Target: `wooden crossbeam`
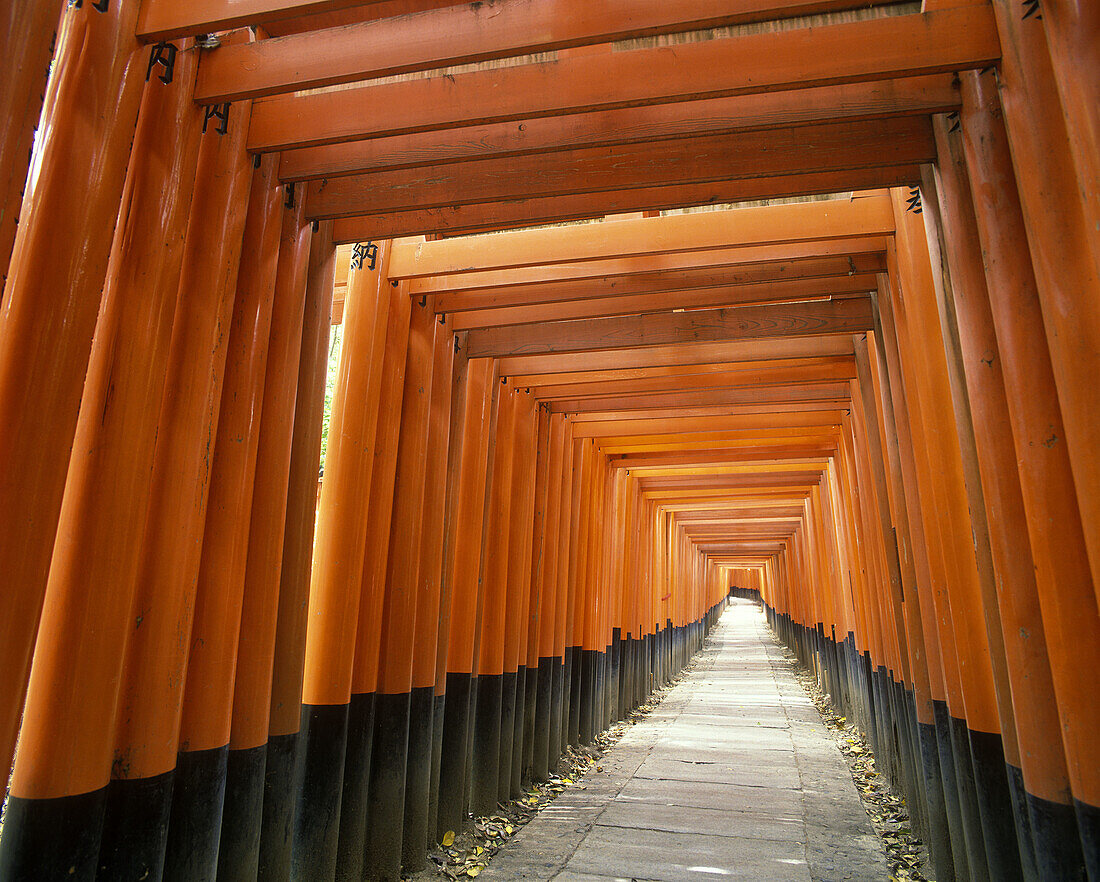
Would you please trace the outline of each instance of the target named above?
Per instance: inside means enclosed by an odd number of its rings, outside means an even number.
[[[817,458],[746,460],[736,463],[723,463],[685,466],[679,465],[648,467],[635,466],[630,469],[630,474],[637,478],[664,478],[721,476],[743,474],[766,474],[807,472],[812,471],[819,474],[829,466],[828,458]]]
[[[278,96],[255,102],[247,146],[257,152],[541,116],[841,83],[875,80],[989,66],[1001,55],[991,8],[984,4],[946,10],[766,33],[746,34],[689,44],[583,56],[555,61],[306,95]]]
[[[903,115],[922,115],[953,110],[960,105],[959,90],[951,75],[938,75],[836,85],[789,91],[771,92],[531,119],[519,125],[512,122],[439,130],[289,150],[280,157],[280,178],[287,182],[384,170],[398,170],[460,162],[652,141],[732,133],[836,121],[856,121]]]
[[[705,490],[719,491],[728,489],[757,488],[779,488],[813,486],[820,481],[821,471],[808,471],[768,474],[750,474],[715,476],[690,476],[670,478],[654,478],[642,477],[638,479],[640,488],[648,493]]]
[[[630,284],[630,276],[651,276],[662,272],[674,279],[676,273],[738,272],[770,267],[771,272],[785,274],[816,261],[837,261],[851,272],[879,272],[885,265],[886,238],[881,237],[850,237],[778,244],[721,247],[708,250],[647,254],[625,257],[561,263],[451,275],[446,274],[410,280],[410,293],[413,297],[428,294],[459,297],[504,294],[514,291],[535,294],[542,290],[555,295],[552,299],[565,299],[569,285],[577,286],[585,297],[591,284],[604,286]],[[722,276],[714,284],[734,284],[735,280]],[[347,267],[345,262],[342,280],[346,283]],[[336,284],[342,283],[338,264]],[[350,248],[337,253],[350,256]],[[608,225],[625,221],[609,219]],[[449,300],[447,311],[455,311]],[[677,285],[669,285],[666,290],[673,290]],[[812,269],[803,275],[814,275]],[[502,303],[484,303],[495,306]]]
[[[137,30],[137,38],[149,42],[174,39],[303,16],[311,14],[369,5],[373,0],[185,0],[143,0]]]
[[[751,362],[790,358],[803,358],[852,355],[854,350],[852,334],[841,333],[814,337],[764,338],[731,340],[606,351],[596,350],[580,353],[550,353],[534,355],[503,356],[499,360],[499,369],[502,376],[537,374],[565,374],[578,371],[621,370],[659,366],[701,365],[722,362]]]
[[[919,182],[919,165],[908,164],[791,174],[774,177],[738,178],[700,183],[683,183],[665,186],[651,186],[517,200],[399,211],[381,215],[339,218],[333,222],[334,241],[340,244],[435,233],[451,235],[490,232],[568,221],[584,220],[633,211],[666,210],[766,199],[803,196],[914,185]]]
[[[774,416],[800,413],[819,412],[825,409],[847,410],[850,406],[849,398],[812,398],[804,401],[783,401],[740,404],[686,406],[669,406],[652,409],[628,409],[613,411],[589,411],[569,412],[574,424],[579,427],[597,424],[625,423],[632,420],[636,421],[697,418],[706,419],[760,414],[765,413]]]
[[[844,300],[799,303],[556,322],[472,330],[466,342],[469,357],[497,356],[558,352],[573,352],[762,337],[807,336],[864,332],[874,328],[870,298],[853,298]]]
[[[650,142],[501,159],[482,160],[421,169],[376,172],[319,181],[309,184],[306,213],[313,219],[390,214],[394,212],[530,198],[546,198],[653,186],[698,185],[723,181],[910,165],[933,161],[937,157],[929,117],[904,117],[893,119],[835,123],[667,141]]]
[[[266,23],[264,29],[270,37],[286,36],[308,31],[343,27],[368,21],[412,15],[435,9],[465,4],[469,0],[368,0],[368,4],[342,9],[308,14]]]
[[[889,235],[895,232],[890,198],[881,192],[857,198],[734,209],[535,230],[522,230],[478,237],[464,237],[425,242],[406,240],[393,243],[389,272],[391,280],[555,264],[729,248],[733,244],[744,246]]]
[[[731,449],[688,452],[674,452],[618,456],[609,459],[609,465],[614,468],[644,469],[678,465],[693,466],[757,461],[762,457],[792,460],[809,457],[828,456],[835,452],[835,446],[826,444],[806,444],[792,443],[784,445],[773,444]]]
[[[610,297],[593,297],[589,299],[506,308],[473,310],[457,314],[453,319],[453,327],[457,330],[518,325],[527,323],[662,312],[678,309],[691,309],[757,305],[798,301],[802,302],[866,294],[877,289],[877,279],[872,275],[855,275],[832,279],[801,280],[742,286],[728,286]]]
[[[625,395],[613,392],[609,396],[580,399],[562,399],[551,403],[552,412],[583,414],[636,410],[645,411],[663,408],[701,407],[755,403],[843,401],[849,399],[849,383],[823,383],[814,385],[768,386],[753,386],[737,389],[709,387],[693,391],[681,391],[647,395]]]
[[[749,443],[776,442],[789,442],[793,439],[819,442],[833,440],[833,434],[839,426],[805,426],[801,427],[773,425],[762,429],[728,429],[713,431],[684,432],[677,435],[658,435],[653,433],[625,434],[599,439],[598,444],[604,453],[610,455],[663,453],[677,451],[693,451],[726,447],[736,448]]]
[[[876,274],[883,270],[884,260],[882,254],[857,254],[845,256],[795,259],[785,261],[696,267],[621,276],[608,276],[516,285],[505,285],[477,290],[446,292],[434,295],[432,302],[436,311],[449,314],[474,309],[480,310],[587,299],[597,295],[601,297],[672,292],[686,289],[759,285],[765,283],[792,285],[829,279],[861,277],[861,284],[870,282],[867,291],[877,287]]]
[[[567,48],[749,22],[835,11],[862,5],[856,0],[657,0],[604,0],[596,4],[583,0],[509,0],[505,3],[458,5],[407,16],[372,21],[260,41],[204,57],[199,73],[195,99],[203,103],[216,103],[270,95]]]
[[[854,379],[856,374],[854,360],[845,356],[822,356],[817,358],[781,359],[757,362],[721,362],[696,365],[658,365],[639,368],[601,371],[579,371],[562,374],[512,376],[515,386],[532,388],[537,399],[552,401],[571,398],[580,399],[610,395],[650,395],[678,391],[764,387],[775,387],[793,384],[802,385],[840,382]]]
[[[760,429],[820,429],[839,425],[844,414],[844,410],[817,410],[805,412],[785,413],[753,413],[707,417],[626,419],[614,421],[584,423],[578,422],[573,423],[574,438],[620,437],[627,433],[638,435],[659,435],[700,433]]]

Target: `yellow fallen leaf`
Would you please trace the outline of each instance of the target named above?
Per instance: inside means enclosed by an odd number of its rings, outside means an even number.
[[[442,842],[443,847],[449,847],[453,844],[455,839],[455,835],[454,831],[447,831],[444,835]]]
[[[479,875],[481,871],[481,866],[474,866],[466,869],[466,875],[471,878],[475,877]]]

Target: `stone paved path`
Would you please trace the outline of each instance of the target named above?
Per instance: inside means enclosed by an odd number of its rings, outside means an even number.
[[[693,882],[697,880],[889,880],[885,858],[840,752],[792,672],[756,604],[736,599],[717,625],[691,673],[675,686],[655,711],[623,736],[577,786],[568,789],[501,850],[481,877],[486,880],[553,880],[557,882],[648,882]]]

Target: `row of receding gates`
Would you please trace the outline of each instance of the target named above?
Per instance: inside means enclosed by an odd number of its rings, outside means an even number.
[[[687,663],[729,594],[761,598],[775,630],[813,668],[837,705],[869,734],[884,771],[902,789],[940,880],[1100,878],[1100,604],[1100,425],[1094,387],[1100,368],[1100,8],[1055,0],[852,10],[850,1],[510,0],[465,6],[444,0],[27,1],[0,10],[0,261],[6,272],[0,311],[0,753],[14,762],[0,834],[0,880],[388,880],[424,865],[428,844],[546,775],[567,745],[589,741]],[[344,326],[320,494],[317,479],[332,321]],[[660,210],[777,196],[793,202],[660,215]],[[727,27],[665,48],[648,37]],[[593,217],[595,221],[480,235],[458,234]],[[831,13],[770,29],[741,24]],[[441,76],[405,75],[480,62]]]

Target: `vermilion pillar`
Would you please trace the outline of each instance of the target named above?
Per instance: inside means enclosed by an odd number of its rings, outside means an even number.
[[[410,300],[406,284],[391,285],[388,294],[390,301],[384,344],[374,454],[369,495],[356,503],[367,507],[364,560],[359,586],[359,600],[351,686],[352,691],[345,756],[336,879],[359,880],[364,872],[368,834],[370,782],[373,738],[376,731],[374,707],[378,682],[382,618],[399,441],[400,418],[410,326]]]
[[[180,277],[167,372],[158,421],[158,441],[150,475],[149,505],[140,550],[133,608],[141,611],[141,626],[133,630],[127,643],[118,707],[115,752],[128,760],[113,767],[101,854],[119,862],[108,865],[140,876],[147,868],[151,879],[159,879],[164,859],[195,594],[212,462],[207,453],[216,436],[219,406],[253,167],[244,147],[250,108],[245,102],[231,110],[229,134],[223,136],[212,129],[202,138]]]
[[[310,583],[302,694],[302,788],[296,808],[292,873],[317,872],[325,876],[335,873],[341,795],[352,690],[352,675],[368,510],[363,503],[370,491],[388,315],[394,292],[387,275],[391,244],[385,241],[376,246],[358,245],[353,253],[344,308],[343,341],[334,391],[328,445],[313,545],[314,565]]]
[[[417,630],[417,607],[422,564],[420,554],[424,523],[422,513],[426,490],[427,455],[432,389],[434,381],[434,311],[424,302],[414,302],[411,311],[401,403],[393,495],[381,619],[378,673],[374,712],[375,719],[369,788],[369,814],[365,873],[367,878],[400,882],[410,713],[415,647],[428,642]]]
[[[472,700],[476,686],[475,659],[479,585],[484,531],[484,513],[489,455],[492,402],[497,383],[492,359],[476,359],[468,362],[462,429],[462,445],[453,521],[448,530],[449,541],[444,562],[444,577],[449,584],[451,609],[447,652],[446,701],[442,738],[437,831],[440,838],[448,831],[457,832],[464,823],[469,789],[468,767],[470,722],[473,712]]]
[[[477,687],[473,733],[471,777],[471,810],[477,815],[489,815],[493,813],[498,797],[500,762],[500,740],[507,588],[509,528],[512,511],[516,393],[503,377],[499,382],[491,478],[486,506],[482,572],[482,594],[479,604]]]
[[[300,200],[292,206],[284,202],[260,418],[257,443],[250,511],[245,517],[248,527],[240,628],[236,652],[225,801],[219,855],[219,875],[227,878],[250,877],[258,872],[272,679],[279,600],[279,589],[302,334],[311,233]]]
[[[48,93],[38,127],[49,134],[41,145],[37,174],[22,202],[19,227],[0,306],[0,459],[5,465],[0,478],[0,509],[22,512],[0,536],[0,565],[4,587],[0,594],[0,622],[4,623],[4,639],[0,640],[0,662],[14,688],[5,691],[0,713],[0,765],[10,768],[45,588],[77,417],[100,300],[142,92],[145,57],[133,36],[139,2],[126,0],[101,13],[87,6],[65,10]]]
[[[405,872],[414,872],[427,864],[426,849],[436,842],[431,807],[432,768],[438,785],[438,759],[434,757],[437,734],[441,734],[444,693],[436,691],[441,616],[450,614],[443,606],[442,587],[446,511],[453,388],[454,336],[448,322],[436,320],[433,325],[432,356],[434,360],[428,418],[428,434],[425,461],[425,491],[420,513],[422,521],[417,583],[416,632],[419,638],[413,652],[402,859]],[[434,731],[438,719],[440,732]]]
[[[149,83],[145,93],[105,282],[103,300],[88,369],[50,569],[41,635],[37,642],[0,855],[0,872],[13,878],[44,878],[65,873],[89,880],[95,875],[111,762],[126,763],[125,755],[114,756],[114,728],[125,644],[131,631],[141,626],[141,611],[131,609],[142,534],[149,497],[148,477],[157,436],[157,418],[164,385],[192,186],[195,176],[201,118],[189,95],[198,63],[193,50],[181,55],[175,84]]]
[[[335,252],[331,239],[331,222],[324,222],[313,230],[310,244],[300,362],[298,371],[283,547],[279,579],[279,605],[275,639],[269,730],[265,764],[263,819],[258,880],[288,879],[292,854],[294,810],[301,784],[297,773],[307,619],[317,497],[317,481],[328,364],[335,263]]]
[[[55,0],[34,0],[24,3],[11,3],[0,15],[0,57],[4,58],[0,86],[0,117],[5,123],[0,130],[0,292],[3,287],[16,235],[18,221],[34,138],[42,107],[50,63],[63,4]]]
[[[231,725],[235,668],[243,597],[251,505],[271,323],[284,195],[275,184],[275,158],[264,158],[253,181],[228,344],[203,537],[179,738],[179,745],[164,878],[174,880],[208,879],[216,873]]]
[[[1024,776],[1039,864],[1055,873],[1073,872],[1079,860],[1071,838],[1075,820],[1068,809],[1073,804],[1084,857],[1096,854],[1099,795],[1095,763],[1085,758],[1095,754],[1098,705],[1093,695],[1091,673],[1100,663],[1100,618],[1088,566],[1082,511],[1074,503],[1073,484],[1081,478],[1073,469],[1069,448],[1063,444],[1061,396],[1040,320],[1042,299],[1025,232],[1025,218],[1017,195],[997,99],[988,76],[964,78],[963,135],[979,235],[983,246],[992,318],[1002,359],[1007,400],[1032,551],[1040,607],[1071,791],[1067,793],[1055,769]]]

